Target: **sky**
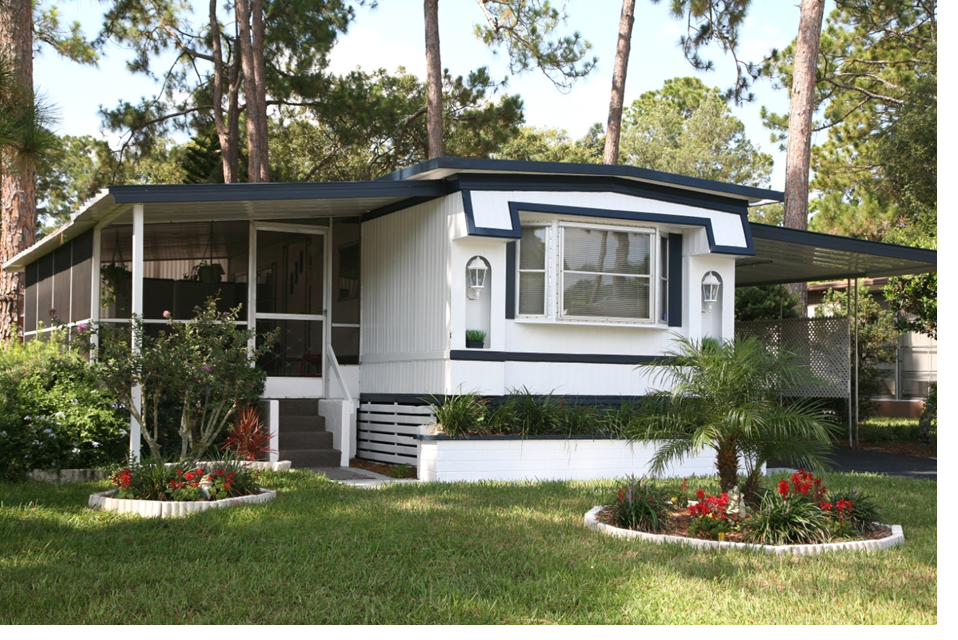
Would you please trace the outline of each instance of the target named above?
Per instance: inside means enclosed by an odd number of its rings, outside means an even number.
[[[567,0],[567,20],[560,33],[579,31],[592,45],[591,54],[599,59],[591,76],[578,80],[570,92],[562,94],[538,70],[510,78],[505,91],[522,95],[527,126],[564,129],[574,138],[580,138],[594,122],[606,123],[621,2],[617,0]],[[51,50],[42,48],[35,61],[34,80],[39,90],[57,107],[59,119],[55,128],[59,134],[102,135],[115,143],[117,135],[101,131],[98,108],[113,106],[121,99],[136,103],[142,96],[154,96],[158,87],[146,76],[129,74],[124,65],[131,53],[112,44],[104,53],[97,67],[85,67],[59,58]],[[359,67],[367,71],[383,67],[392,72],[399,66],[423,78],[425,74],[424,34],[422,0],[380,0],[378,8],[356,7],[356,19],[331,53],[330,69],[341,74]],[[668,2],[653,4],[648,0],[638,0],[626,88],[626,104],[674,77],[699,76],[706,85],[726,89],[734,83],[735,70],[732,58],[716,50],[709,57],[716,63],[714,72],[696,72],[684,57],[677,44],[684,25],[668,16]],[[455,75],[463,75],[480,66],[489,66],[493,78],[510,76],[504,54],[496,56],[472,34],[474,25],[484,17],[475,0],[442,0],[439,7],[442,65]],[[740,37],[742,59],[758,61],[773,48],[785,48],[795,37],[798,26],[798,6],[794,0],[755,0]],[[771,188],[783,190],[785,157],[762,124],[759,113],[762,105],[780,114],[788,111],[788,91],[773,88],[767,79],[754,85],[755,102],[731,109],[744,123],[750,141],[775,159]],[[77,0],[59,7],[65,20],[79,20],[88,36],[97,33],[104,6],[96,0]]]

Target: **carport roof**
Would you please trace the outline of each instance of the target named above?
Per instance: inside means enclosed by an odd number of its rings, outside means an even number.
[[[851,278],[893,276],[937,271],[937,251],[760,224],[750,223],[756,255],[739,259],[736,264],[736,285],[741,286],[836,280]]]

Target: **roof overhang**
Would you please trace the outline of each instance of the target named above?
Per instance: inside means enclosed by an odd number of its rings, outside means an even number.
[[[447,180],[462,174],[501,174],[599,178],[615,178],[635,182],[675,188],[744,201],[748,207],[784,201],[783,192],[707,180],[625,165],[587,164],[439,157],[382,176],[376,181],[390,181]]]
[[[267,220],[331,216],[336,217],[361,216],[372,211],[394,206],[411,206],[415,203],[447,195],[451,190],[445,181],[426,180],[405,182],[363,182],[155,185],[132,185],[112,186],[102,191],[72,216],[70,221],[36,244],[17,255],[3,265],[6,270],[21,271],[29,264],[104,221],[122,224],[131,223],[133,204],[144,203],[150,223],[237,220]]]
[[[906,275],[937,271],[937,255],[936,251],[759,224],[750,223],[756,256],[742,258],[736,261],[736,285],[741,286],[761,285]]]

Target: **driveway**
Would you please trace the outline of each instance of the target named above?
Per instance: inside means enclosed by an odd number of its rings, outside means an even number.
[[[835,470],[843,472],[860,472],[881,474],[900,477],[937,480],[937,459],[888,453],[876,451],[844,448],[836,448],[833,460]]]

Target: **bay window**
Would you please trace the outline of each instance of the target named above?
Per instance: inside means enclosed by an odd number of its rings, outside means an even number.
[[[666,321],[668,304],[668,237],[655,229],[621,226],[610,226],[554,221],[550,223],[531,223],[522,225],[518,253],[517,318],[628,324],[648,324]]]

